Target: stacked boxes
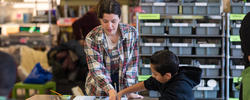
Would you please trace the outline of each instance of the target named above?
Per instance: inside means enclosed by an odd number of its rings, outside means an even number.
[[[231,0],[231,13],[238,14],[246,13],[250,11],[250,3],[240,2],[232,2]]]
[[[220,90],[219,85],[219,81],[217,80],[211,79],[207,79],[209,80],[202,80],[200,84],[196,87],[193,89],[194,97],[200,99],[205,99],[203,98],[210,99],[215,99],[219,96],[217,96],[218,94],[219,88]]]
[[[140,71],[140,75],[150,75],[151,73],[148,60],[144,59],[150,57],[150,55],[159,50],[168,49],[174,53],[179,57],[180,61],[180,66],[196,66],[202,68],[203,72],[202,78],[207,79],[206,81],[213,79],[216,79],[217,86],[213,88],[206,86],[202,86],[206,88],[201,88],[194,90],[195,98],[205,99],[207,98],[211,99],[222,98],[223,92],[219,92],[219,86],[224,87],[224,79],[221,78],[224,64],[222,62],[224,51],[222,50],[223,38],[224,32],[222,35],[222,19],[220,6],[221,0],[179,0],[180,2],[166,2],[169,1],[174,1],[172,0],[143,0],[141,4],[142,9],[146,15],[150,15],[145,17],[139,16],[139,22],[138,27],[140,34],[140,52],[142,60]],[[155,91],[149,91],[149,97],[160,97],[159,93]],[[217,96],[218,92],[221,94]]]
[[[186,15],[219,15],[221,12],[220,8],[220,4],[218,3],[183,3],[182,6],[183,6],[182,13]]]

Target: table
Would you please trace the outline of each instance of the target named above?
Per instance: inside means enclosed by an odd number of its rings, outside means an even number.
[[[74,96],[70,98],[66,99],[61,99],[60,96],[56,95],[43,95],[37,94],[39,95],[35,95],[25,100],[108,100],[108,98],[103,97],[89,96]],[[142,99],[129,99],[132,100],[158,100],[158,98],[152,98],[143,96],[145,97]],[[125,98],[121,99],[124,100],[128,100]]]

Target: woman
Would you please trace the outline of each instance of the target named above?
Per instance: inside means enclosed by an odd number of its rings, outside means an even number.
[[[115,100],[117,92],[133,84],[135,84],[138,73],[137,71],[138,67],[138,49],[137,44],[138,38],[138,34],[135,28],[126,24],[120,23],[121,12],[120,5],[117,1],[113,0],[100,0],[97,7],[98,13],[97,15],[100,21],[101,25],[96,27],[90,32],[88,34],[85,40],[87,45],[85,49],[89,71],[85,84],[86,90],[87,95],[100,96],[109,96],[109,100]],[[136,98],[142,96],[135,94],[127,94],[128,98]]]

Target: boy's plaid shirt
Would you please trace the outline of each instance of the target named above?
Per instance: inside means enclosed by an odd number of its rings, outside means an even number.
[[[108,53],[108,46],[107,41],[105,37],[104,29],[100,25],[92,30],[87,36],[86,38],[86,42],[87,46],[86,45],[85,51],[87,56],[87,60],[89,71],[86,81],[85,86],[85,88],[87,95],[98,96],[107,96],[110,89],[114,89],[114,88],[111,84],[111,79],[110,75],[111,67],[110,62],[110,58],[107,53]],[[118,49],[120,56],[121,62],[120,60],[119,75],[119,89],[121,90],[133,84],[135,84],[137,76],[138,76],[138,48],[137,44],[138,38],[138,34],[137,30],[133,27],[126,24],[121,24],[120,22],[118,29],[120,29],[121,33],[121,37],[118,42]]]

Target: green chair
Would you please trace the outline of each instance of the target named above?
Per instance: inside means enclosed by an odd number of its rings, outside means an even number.
[[[45,94],[47,90],[48,91],[50,89],[56,91],[56,83],[52,81],[50,81],[44,84],[28,84],[21,82],[16,83],[13,88],[12,93],[12,98],[15,99],[16,99],[17,95],[17,89],[25,89],[25,98],[28,98],[29,96],[29,89],[33,89],[38,91],[40,95],[41,94]],[[55,93],[50,93],[53,94]]]

